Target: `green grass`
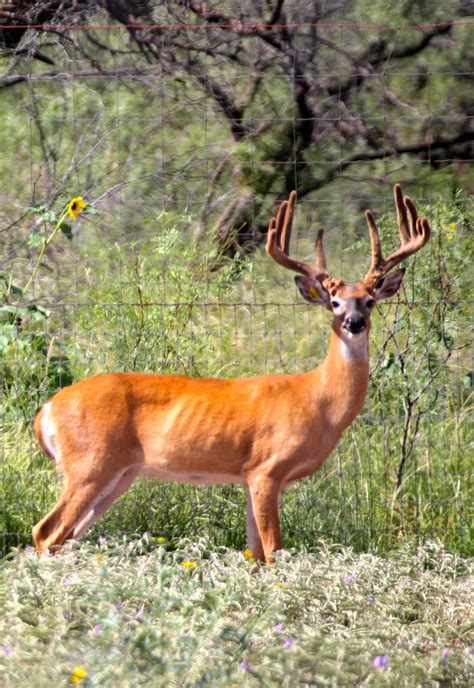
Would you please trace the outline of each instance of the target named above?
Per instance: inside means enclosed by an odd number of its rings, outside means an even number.
[[[30,686],[70,686],[71,671],[81,667],[87,674],[82,686],[276,686],[421,686],[471,686],[473,663],[471,606],[474,584],[470,562],[447,552],[440,544],[406,545],[386,557],[355,553],[350,549],[318,542],[316,553],[281,551],[275,566],[257,568],[236,551],[215,547],[206,539],[161,545],[146,536],[131,542],[122,538],[95,545],[69,545],[64,553],[53,557],[38,557],[30,551],[15,551],[2,565],[0,595],[0,683],[7,688]],[[183,568],[184,561],[196,562],[195,568]],[[386,667],[376,667],[373,662],[386,663]]]

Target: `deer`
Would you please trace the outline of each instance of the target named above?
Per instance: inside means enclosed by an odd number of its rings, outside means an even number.
[[[365,211],[371,246],[370,268],[363,279],[352,285],[329,275],[323,244],[324,229],[317,231],[314,264],[290,256],[290,239],[296,201],[294,190],[280,206],[269,224],[266,248],[268,255],[281,266],[298,274],[294,278],[302,297],[312,305],[325,307],[332,315],[329,346],[324,360],[312,371],[294,374],[273,374],[231,379],[205,378],[161,374],[113,372],[94,375],[60,390],[39,410],[34,427],[40,445],[64,475],[63,491],[51,511],[34,527],[32,533],[37,553],[55,553],[68,539],[79,539],[132,483],[139,476],[196,484],[239,483],[247,489],[247,545],[256,560],[274,564],[275,554],[282,546],[279,518],[279,497],[290,484],[314,474],[331,454],[341,436],[363,409],[369,382],[369,332],[375,304],[396,294],[402,283],[404,268],[391,272],[394,267],[421,249],[429,240],[431,231],[427,217],[418,217],[415,206],[396,183],[394,193],[401,246],[387,258],[383,256],[378,229],[372,211]]]

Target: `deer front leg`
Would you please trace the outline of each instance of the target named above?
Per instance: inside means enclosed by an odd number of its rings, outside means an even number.
[[[252,552],[254,557],[261,561],[265,560],[262,542],[259,533],[254,513],[250,490],[248,487],[247,492],[247,546]]]
[[[281,548],[281,538],[278,511],[278,503],[280,488],[280,484],[269,476],[250,478],[248,481],[248,486],[253,518],[257,528],[263,550],[264,559],[269,563],[274,563],[273,553]],[[258,554],[262,554],[261,549]]]

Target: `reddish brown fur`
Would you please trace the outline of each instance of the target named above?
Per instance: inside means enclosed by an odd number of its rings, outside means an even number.
[[[77,501],[74,517],[59,537],[49,526],[50,514],[35,528],[34,537],[39,551],[60,544],[91,504],[90,493],[81,501],[81,487],[92,481],[99,492],[118,474],[130,467],[141,473],[184,482],[240,482],[265,492],[263,501],[272,501],[276,510],[278,493],[291,482],[311,474],[322,464],[337,442],[341,433],[362,408],[368,383],[368,362],[348,362],[341,359],[337,332],[333,332],[327,359],[314,371],[298,375],[271,375],[233,380],[196,379],[187,377],[130,373],[97,375],[62,390],[51,400],[51,418],[55,427],[55,442],[59,448],[66,478],[66,499]],[[42,436],[41,411],[34,425],[41,445],[46,448]],[[340,384],[334,385],[330,370],[335,366],[339,371]],[[250,543],[258,556],[263,557],[262,546],[256,541]],[[271,548],[280,546],[279,536],[272,539]]]

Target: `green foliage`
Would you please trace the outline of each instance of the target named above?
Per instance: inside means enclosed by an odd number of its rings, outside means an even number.
[[[55,346],[55,337],[48,332],[48,321],[51,315],[49,311],[37,304],[31,304],[25,307],[4,304],[0,309],[0,356],[3,362],[0,374],[0,383],[3,394],[3,399],[0,409],[5,418],[15,417],[20,411],[24,418],[30,419],[32,411],[38,408],[45,395],[50,395],[60,387],[72,383],[73,379],[69,364],[69,355],[68,346]]]
[[[13,274],[0,275],[3,291],[0,309],[0,356],[4,362],[0,376],[0,384],[5,393],[5,403],[1,407],[6,414],[10,404],[23,411],[24,417],[28,419],[31,405],[36,406],[45,391],[50,393],[59,387],[72,383],[73,379],[69,366],[68,356],[63,349],[60,355],[54,351],[54,337],[49,336],[46,323],[52,314],[50,310],[34,300],[30,299],[29,291],[42,264],[47,251],[59,231],[68,241],[72,241],[72,227],[64,220],[69,213],[67,204],[61,211],[48,210],[43,206],[29,208],[28,214],[39,216],[36,224],[45,226],[46,233],[42,234],[34,231],[26,238],[26,245],[35,256],[35,264],[29,275],[23,281],[22,288],[13,283]],[[48,229],[48,222],[53,226]]]

